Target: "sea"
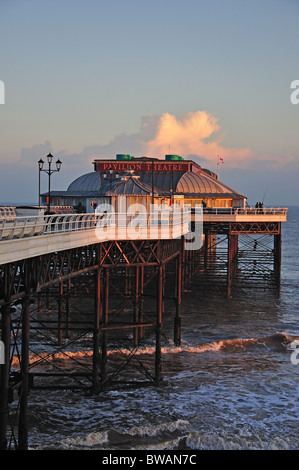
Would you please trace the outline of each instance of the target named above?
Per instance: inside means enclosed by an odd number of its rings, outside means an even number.
[[[279,297],[272,289],[242,289],[235,291],[233,297],[229,298],[217,293],[205,295],[197,288],[196,276],[182,296],[182,339],[180,347],[173,344],[173,311],[163,322],[162,371],[163,383],[156,385],[103,390],[99,395],[88,395],[82,391],[58,390],[30,390],[28,414],[29,448],[35,450],[172,451],[229,450],[299,450],[298,420],[299,416],[299,343],[299,207],[291,206],[288,211],[287,223],[282,224],[282,252],[281,293]],[[151,360],[155,353],[155,338],[144,347],[145,362]],[[73,353],[79,357],[87,343]],[[144,351],[139,351],[141,360]]]

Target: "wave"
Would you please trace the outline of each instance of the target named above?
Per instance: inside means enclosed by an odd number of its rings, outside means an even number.
[[[60,442],[60,446],[64,449],[88,449],[92,448],[103,449],[109,449],[118,448],[122,446],[131,449],[139,450],[147,448],[158,449],[173,449],[177,447],[182,438],[181,436],[173,436],[174,433],[184,431],[190,426],[190,422],[179,419],[174,421],[157,424],[136,426],[124,431],[111,430],[92,432],[86,435],[71,437],[64,439]],[[134,441],[138,438],[154,437],[165,436],[166,433],[170,437],[160,443],[152,444],[147,443],[145,446],[142,444],[136,446]],[[186,438],[188,434],[183,437]]]
[[[198,354],[208,352],[231,352],[242,349],[245,350],[251,347],[259,347],[288,349],[294,349],[297,341],[299,345],[299,336],[289,335],[285,333],[278,333],[269,336],[253,338],[238,338],[221,340],[195,346],[191,346],[187,344],[179,346],[171,345],[162,347],[162,354],[177,354],[181,353]],[[93,354],[93,350],[81,350],[79,351],[72,351],[56,352],[51,354],[43,353],[38,353],[38,358],[33,353],[30,357],[30,366],[33,367],[41,363],[44,357],[49,365],[52,361],[74,359],[87,359],[91,358]],[[116,349],[112,349],[108,351],[108,356],[120,354],[125,356],[134,355],[154,355],[156,350],[154,346],[144,347],[140,346],[134,350],[122,348]],[[19,360],[16,356],[12,362],[12,367],[17,367]]]
[[[246,435],[224,432],[222,431],[217,434],[208,434],[197,432],[190,432],[185,440],[186,449],[199,450],[265,450],[290,450],[298,448],[298,440],[296,437],[282,436],[278,436],[270,438],[266,434],[256,435],[252,434],[247,436]]]
[[[160,423],[155,425],[147,425],[134,427],[126,432],[132,436],[155,436],[166,431],[170,433],[179,430],[185,430],[190,423],[186,420],[178,419],[179,420],[164,423]]]
[[[190,422],[186,420],[178,419],[178,420],[156,424],[141,425],[128,429],[118,430],[112,429],[104,431],[92,432],[86,435],[80,435],[63,439],[57,444],[59,448],[71,450],[98,449],[96,450],[129,449],[133,451],[144,450],[176,450],[180,449],[193,450],[286,450],[298,448],[298,438],[295,436],[268,436],[266,432],[252,433],[243,429],[237,434],[228,430],[220,430],[212,432],[191,431],[192,426]]]

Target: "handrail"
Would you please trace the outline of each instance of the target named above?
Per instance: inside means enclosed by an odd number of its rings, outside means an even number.
[[[217,207],[212,208],[203,208],[203,214],[227,215],[282,215],[286,215],[288,211],[288,208],[267,207],[263,208],[248,207],[244,208],[233,208]],[[196,212],[198,210],[196,207],[191,209],[192,212]]]
[[[73,232],[88,230],[93,230],[101,228],[116,227],[122,228],[136,226],[149,228],[150,227],[165,227],[169,226],[173,228],[186,224],[190,221],[190,210],[185,209],[181,211],[164,210],[151,213],[134,214],[109,212],[105,213],[69,214],[57,214],[41,216],[16,217],[12,220],[9,216],[0,218],[0,240],[7,240],[44,235],[63,234]]]
[[[287,215],[288,208],[267,207],[263,208],[248,207],[244,208],[223,208],[219,207],[203,209],[201,205],[194,208],[186,205],[182,208],[173,210],[170,208],[157,209],[150,213],[144,212],[136,213],[130,213],[126,212],[120,213],[109,212],[78,214],[71,213],[67,214],[60,214],[12,217],[8,215],[0,218],[0,240],[8,240],[35,236],[59,234],[103,228],[116,227],[119,229],[135,227],[146,228],[174,228],[185,225],[191,221],[191,214],[202,215],[208,214],[217,215],[254,215],[258,216],[265,215]]]

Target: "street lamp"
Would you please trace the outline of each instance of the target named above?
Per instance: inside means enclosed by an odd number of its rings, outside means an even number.
[[[53,161],[53,155],[50,153],[46,156],[48,164],[48,169],[43,169],[44,162],[41,158],[38,163],[39,167],[39,196],[40,194],[40,172],[42,171],[48,174],[48,195],[47,208],[47,212],[50,213],[50,186],[51,176],[54,172],[58,172],[60,171],[62,162],[58,159],[56,162],[56,169],[51,169],[52,159]]]
[[[44,163],[44,162],[41,158],[38,162],[39,172],[39,182],[38,195],[39,209],[40,207],[41,198],[40,193],[40,189],[41,173]]]

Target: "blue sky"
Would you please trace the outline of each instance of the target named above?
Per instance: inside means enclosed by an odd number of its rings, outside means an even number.
[[[299,141],[299,105],[293,105],[290,100],[292,81],[298,79],[299,6],[296,0],[225,0],[177,0],[127,1],[65,0],[0,0],[0,79],[5,83],[5,104],[0,105],[0,201],[36,201],[38,186],[37,161],[50,151],[63,162],[61,173],[52,176],[52,189],[65,189],[74,178],[93,169],[91,163],[94,157],[110,158],[119,153],[164,157],[169,151],[193,158],[212,170],[216,169],[217,151],[224,159],[219,178],[247,196],[251,204],[262,198],[266,189],[265,204],[270,205],[298,204]],[[44,191],[48,187],[45,179],[42,183]]]

